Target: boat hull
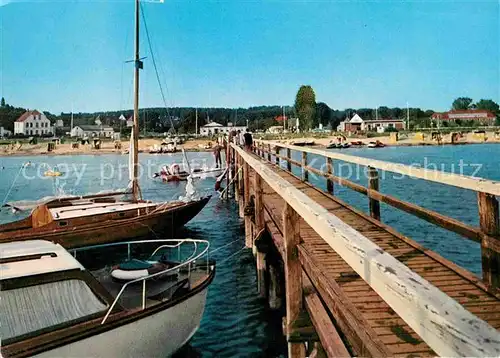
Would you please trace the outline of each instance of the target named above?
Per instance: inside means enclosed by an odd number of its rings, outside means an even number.
[[[29,229],[25,229],[14,231],[0,232],[0,242],[6,242],[39,239],[48,240],[60,244],[66,248],[73,248],[128,240],[139,237],[144,238],[171,238],[175,236],[176,231],[197,215],[209,201],[210,196],[199,200],[147,214],[143,212],[137,213],[136,211],[124,213],[125,218],[118,217],[114,214],[107,214],[96,216],[92,216],[71,221],[64,227],[56,227]]]
[[[105,358],[114,357],[167,357],[172,355],[189,341],[199,327],[204,311],[208,287],[182,302],[164,310],[141,319],[91,337],[35,355],[35,357],[45,358],[60,357],[101,357]]]

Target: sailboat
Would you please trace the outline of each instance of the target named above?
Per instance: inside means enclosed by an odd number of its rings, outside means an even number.
[[[0,243],[43,238],[61,245],[66,248],[70,248],[124,241],[134,237],[151,237],[156,238],[173,237],[176,230],[184,225],[199,213],[208,202],[211,196],[197,197],[187,197],[180,201],[158,203],[142,199],[138,178],[139,98],[139,71],[144,67],[139,55],[139,0],[136,0],[135,27],[134,84],[134,111],[129,154],[130,190],[117,193],[67,197],[54,199],[36,206],[28,217],[20,220],[0,225]],[[123,200],[123,195],[131,195],[131,199]]]

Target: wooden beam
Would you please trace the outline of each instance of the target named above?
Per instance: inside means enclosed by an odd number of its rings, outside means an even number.
[[[239,208],[239,214],[240,218],[244,218],[244,212],[245,202],[244,195],[245,197],[244,190],[244,176],[243,171],[244,167],[243,163],[243,159],[238,155],[239,168],[240,168],[238,179],[239,201],[238,200]]]
[[[244,206],[247,206],[250,202],[250,185],[249,172],[250,168],[246,160],[243,165],[244,195]],[[253,244],[251,218],[248,216],[244,216],[245,228],[245,246],[248,248],[252,248]],[[245,159],[242,157],[243,161]]]
[[[272,158],[271,155],[271,144],[268,144],[267,158],[270,163]]]
[[[274,264],[269,264],[268,269],[269,284],[268,295],[268,304],[270,309],[275,310],[280,310],[282,306],[281,282],[280,277],[280,271],[279,267]]]
[[[239,171],[238,171],[240,167],[239,160],[239,156],[232,148],[233,152],[234,168],[234,172],[236,177],[233,184],[234,196],[235,201],[239,204],[240,194],[240,178]]]
[[[493,239],[500,241],[499,203],[495,196],[480,192],[478,194],[478,203],[480,226],[481,230],[484,234],[489,236]],[[483,238],[481,247],[482,251],[482,263],[483,279],[488,286],[495,287],[500,287],[500,253],[491,250],[492,244],[487,244]]]
[[[286,203],[338,253],[360,277],[364,279],[397,314],[439,355],[450,356],[498,356],[500,352],[500,333],[484,321],[473,315],[458,303],[383,250],[377,245],[310,198],[257,159],[237,148],[246,161]]]
[[[267,208],[264,213],[264,217],[265,221],[266,229],[269,233],[270,234],[275,245],[282,258],[286,255],[285,254],[284,241],[282,235],[273,219],[267,211]]]
[[[280,162],[279,151],[280,153],[280,147],[277,145],[275,145],[275,164],[279,166]]]
[[[288,160],[287,161],[287,169],[290,173],[291,171],[291,152],[290,148],[286,148],[287,152],[287,154],[286,155]]]
[[[333,174],[333,166],[332,159],[330,158],[326,158],[326,166],[328,176]],[[327,191],[332,194],[334,193],[334,186],[333,181],[329,178],[331,177],[327,177]]]
[[[379,187],[379,179],[378,174],[378,170],[372,167],[368,167],[368,186],[370,191],[377,191],[378,193]],[[369,206],[370,214],[375,220],[380,220],[380,202],[377,200],[370,197],[369,202]]]
[[[255,247],[255,240],[262,236],[265,229],[264,212],[264,208],[262,198],[262,187],[261,178],[259,174],[254,172],[253,181],[253,186],[255,198],[255,224],[256,230],[255,235],[257,236],[253,238],[253,244]],[[265,270],[266,270],[265,254],[256,249],[256,260],[257,278],[258,290],[260,297],[267,297],[266,276]]]
[[[321,297],[336,320],[337,324],[353,348],[357,356],[366,357],[386,357],[391,356],[391,353],[386,347],[375,332],[354,305],[350,301],[336,282],[328,279],[320,267],[315,264],[313,259],[307,250],[303,247],[299,245],[299,258],[304,270]]]
[[[307,154],[306,152],[302,152],[301,172],[302,174],[302,181],[308,181],[308,177],[307,162]]]
[[[297,245],[300,243],[300,218],[290,205],[285,204],[282,216],[283,237],[285,245],[285,257],[284,255],[286,298],[286,328],[287,338],[289,337],[293,323],[298,317],[302,308],[302,269],[298,257]],[[288,347],[289,357],[305,356],[304,344],[289,342]]]
[[[316,149],[296,146],[284,143],[280,143],[280,147],[312,154],[314,154],[355,164],[366,166],[371,166],[377,169],[405,175],[412,177],[440,183],[461,188],[490,194],[500,196],[500,182],[451,173],[435,170],[415,167],[402,164],[382,161],[369,158],[358,157],[339,153]],[[272,141],[258,141],[264,143],[275,143]]]
[[[324,307],[322,301],[305,273],[302,277],[304,287],[305,305],[315,329],[319,336],[323,348],[329,357],[350,357],[350,355],[333,323]]]

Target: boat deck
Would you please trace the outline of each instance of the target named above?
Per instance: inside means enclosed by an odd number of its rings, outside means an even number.
[[[103,214],[110,213],[153,207],[158,205],[154,203],[138,203],[119,202],[115,203],[92,203],[79,205],[54,208],[49,209],[52,215],[55,220],[62,220]]]
[[[184,280],[190,278],[190,287],[194,287],[200,282],[207,278],[207,274],[206,270],[192,270],[189,275],[187,268],[177,274],[156,278],[148,279],[145,286],[146,292],[146,307],[152,305],[165,301],[170,299],[175,292],[182,286],[179,283]],[[128,286],[122,294],[118,303],[126,309],[133,309],[142,307],[143,282],[137,282]],[[113,280],[110,274],[110,267],[92,272],[93,276],[101,283],[112,296],[116,298],[124,284]]]

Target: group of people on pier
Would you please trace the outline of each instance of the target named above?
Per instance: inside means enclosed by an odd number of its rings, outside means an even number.
[[[239,146],[244,148],[248,151],[251,151],[253,144],[253,138],[251,132],[243,132],[239,130],[237,131],[231,131],[226,135],[220,136],[217,140],[213,150],[215,159],[216,168],[222,167],[222,163],[221,154],[222,150],[227,151],[228,143],[233,143]]]

